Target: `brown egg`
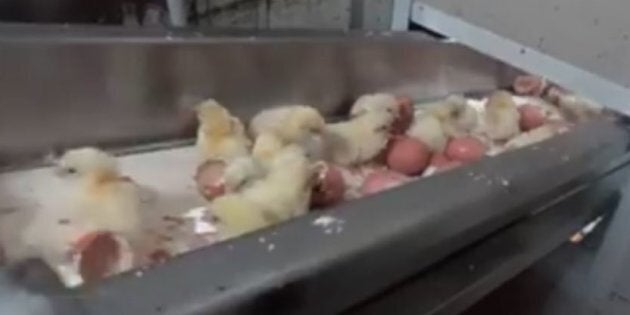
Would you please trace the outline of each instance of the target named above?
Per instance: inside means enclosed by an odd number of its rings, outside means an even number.
[[[464,136],[466,137],[455,138],[450,140],[447,145],[446,151],[446,155],[449,159],[459,161],[464,163],[469,162],[477,161],[483,157],[487,149],[485,145],[481,141],[474,137],[470,136]]]
[[[319,177],[313,189],[311,197],[311,207],[328,207],[342,201],[345,193],[346,185],[341,172],[338,168],[332,165],[328,164],[322,170],[319,174]]]
[[[545,79],[537,76],[527,75],[523,75],[517,77],[514,82],[513,88],[516,94],[522,95],[537,96],[541,96],[545,90],[547,86]]]
[[[198,166],[195,178],[198,192],[207,200],[211,200],[225,193],[225,186],[223,182],[223,177],[226,166],[223,161],[213,160],[209,160]]]
[[[370,195],[399,186],[409,181],[409,177],[404,175],[393,171],[385,170],[380,170],[372,173],[367,176],[362,185],[360,190],[362,195]]]
[[[386,159],[386,163],[389,168],[393,170],[410,176],[420,174],[428,165],[430,157],[430,149],[423,143],[416,139],[405,136],[401,136],[393,139],[389,147]]]
[[[454,160],[449,159],[445,154],[440,152],[441,153],[437,153],[433,154],[429,165],[435,167],[436,172],[439,172],[449,170],[463,165],[464,163],[462,161]]]
[[[413,103],[410,97],[403,96],[397,96],[398,104],[398,117],[394,122],[392,128],[392,134],[401,134],[405,133],[412,123],[414,115]]]
[[[525,131],[531,130],[541,126],[546,123],[546,119],[543,111],[540,107],[530,104],[526,104],[519,107],[520,119],[520,128]]]

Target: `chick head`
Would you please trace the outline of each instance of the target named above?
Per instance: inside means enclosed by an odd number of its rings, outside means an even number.
[[[466,104],[466,100],[462,97],[457,95],[452,95],[444,100],[428,106],[428,112],[438,119],[443,122],[447,121],[451,119],[457,119],[462,113],[465,109]]]
[[[358,98],[353,105],[350,111],[350,116],[353,117],[375,112],[380,113],[386,113],[393,116],[398,116],[400,108],[400,103],[398,99],[394,96],[390,94],[380,93],[376,94],[372,94],[364,95]]]
[[[487,106],[496,109],[501,109],[516,108],[516,104],[515,104],[511,94],[506,91],[497,91],[489,97],[487,102]]]
[[[67,151],[57,160],[56,171],[59,175],[70,175],[75,174],[79,176],[95,172],[100,172],[116,174],[118,173],[118,167],[116,159],[109,154],[97,148],[91,147],[81,147],[83,148],[72,149]]]
[[[289,117],[287,117],[287,125],[282,128],[282,134],[285,141],[294,142],[302,140],[309,135],[320,134],[324,130],[326,123],[322,115],[314,108],[307,106],[300,106],[293,109],[290,113]]]
[[[209,99],[196,106],[197,117],[200,124],[202,126],[211,133],[220,134],[228,134],[232,128],[233,120],[228,110],[221,105],[214,99]]]

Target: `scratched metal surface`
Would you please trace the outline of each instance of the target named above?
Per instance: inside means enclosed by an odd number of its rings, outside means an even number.
[[[236,32],[220,35],[213,33],[164,33],[154,30],[124,33],[114,28],[54,28],[44,30],[15,26],[0,29],[0,89],[3,93],[0,103],[0,165],[22,164],[32,159],[38,159],[53,148],[90,144],[113,148],[191,137],[196,119],[191,110],[192,105],[206,97],[213,97],[224,103],[238,116],[246,118],[264,108],[283,103],[306,103],[317,107],[328,116],[343,111],[349,101],[366,92],[387,91],[406,94],[418,99],[471,90],[488,90],[510,83],[513,68],[459,45],[430,41],[412,34],[368,33],[316,33],[284,32],[252,35],[244,32]]]

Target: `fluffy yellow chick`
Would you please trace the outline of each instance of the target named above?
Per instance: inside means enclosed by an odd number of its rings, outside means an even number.
[[[104,230],[118,233],[131,239],[135,238],[140,232],[141,221],[140,210],[141,201],[139,188],[130,178],[121,176],[114,157],[98,149],[90,147],[68,150],[58,161],[57,172],[62,176],[67,176],[75,185],[76,190],[69,203],[76,211],[76,220],[82,221],[96,230]]]
[[[505,91],[499,91],[492,94],[489,98],[486,104],[485,110],[483,114],[483,132],[492,140],[506,140],[520,133],[519,123],[520,119],[520,115],[516,105],[511,94]]]
[[[351,119],[343,122],[328,124],[324,133],[324,139],[329,160],[337,164],[345,166],[355,165],[372,160],[385,148],[391,136],[391,128],[397,117],[396,102],[395,98],[390,98],[385,95],[376,94],[380,96],[365,96],[358,99],[353,106],[351,112]]]
[[[406,133],[408,136],[419,140],[428,146],[432,152],[443,152],[447,144],[449,138],[443,128],[441,121],[433,115],[426,113],[421,113],[416,115],[412,124]]]
[[[474,108],[468,105],[466,99],[459,95],[452,95],[441,101],[425,105],[427,112],[439,119],[442,125],[442,127],[447,136],[456,137],[467,135],[477,127],[478,123],[478,113]]]
[[[230,112],[213,99],[209,99],[198,105],[196,109],[199,125],[197,135],[196,145],[200,152],[203,160],[217,160],[228,161],[237,157],[247,155],[251,146],[251,141],[247,136],[242,123],[238,118],[231,116]]]
[[[256,152],[265,152],[266,155],[271,154],[288,144],[297,144],[305,148],[307,155],[315,160],[320,159],[323,155],[323,144],[321,138],[321,134],[325,126],[325,118],[314,108],[309,106],[299,105],[293,105],[289,106],[283,106],[261,111],[250,121],[250,132],[256,139]],[[276,138],[270,138],[271,134]],[[264,138],[259,141],[259,137]]]
[[[233,237],[304,214],[307,210],[311,192],[311,188],[316,172],[306,156],[303,148],[297,145],[290,145],[281,149],[274,157],[269,165],[268,173],[265,177],[252,183],[238,192],[224,195],[212,201],[211,210],[220,234],[225,238]]]

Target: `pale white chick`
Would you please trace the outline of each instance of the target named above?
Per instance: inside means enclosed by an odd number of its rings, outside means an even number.
[[[52,176],[50,185],[55,185],[55,190],[38,209],[29,209],[25,227],[19,237],[19,245],[10,252],[12,261],[35,257],[41,258],[54,267],[68,262],[67,260],[77,241],[86,234],[98,231],[110,231],[131,240],[136,240],[141,237],[140,190],[130,179],[120,176],[115,158],[96,148],[86,147],[67,151],[59,160],[54,169],[57,176]]]
[[[391,129],[398,116],[398,103],[395,97],[387,94],[374,94],[360,97],[352,107],[350,120],[327,125],[324,134],[324,141],[326,145],[329,160],[343,166],[349,166],[367,162],[373,159],[385,149],[391,137]]]
[[[139,186],[131,179],[120,174],[117,163],[114,157],[98,149],[90,147],[85,147],[67,151],[58,161],[57,173],[68,178],[68,185],[73,185],[75,190],[69,198],[69,207],[75,209],[77,215],[74,219],[85,222],[95,229],[113,232],[131,239],[137,238],[141,228],[141,191]]]
[[[407,135],[420,141],[428,146],[432,152],[443,152],[445,148],[449,138],[443,128],[442,124],[438,118],[433,115],[423,112],[415,115],[414,121],[411,126],[407,131]]]
[[[573,122],[583,122],[602,114],[603,110],[602,106],[588,99],[572,94],[563,94],[558,97],[558,106],[560,109],[569,120]]]
[[[454,137],[460,137],[471,133],[477,127],[479,122],[478,113],[473,107],[468,105],[466,100],[463,96],[457,95],[451,95],[445,99],[437,102],[425,105],[427,113],[428,112],[440,120],[443,129],[447,136]]]
[[[266,176],[252,183],[238,192],[227,194],[214,199],[210,206],[214,220],[221,236],[225,238],[235,237],[306,213],[310,199],[311,188],[316,176],[317,171],[306,156],[304,149],[297,145],[288,145],[281,149],[272,159]]]
[[[258,160],[251,156],[242,156],[234,159],[227,164],[225,170],[223,177],[223,179],[226,191],[231,192],[236,191],[247,185],[249,183],[265,176],[267,171],[262,163]]]
[[[251,145],[251,141],[247,136],[243,124],[238,118],[231,116],[229,111],[213,99],[208,99],[197,106],[196,108],[199,125],[197,133],[196,145],[201,155],[203,161],[208,160],[215,160],[228,161],[237,157],[248,155]]]
[[[505,91],[499,91],[494,93],[488,98],[483,115],[482,126],[483,133],[491,140],[506,140],[520,133],[520,114],[511,94]]]
[[[308,156],[314,160],[321,159],[324,154],[323,149],[322,135],[325,125],[325,120],[318,110],[312,107],[303,105],[290,105],[272,108],[262,111],[252,118],[249,125],[250,133],[256,138],[255,151],[255,156],[261,152],[266,159],[279,150],[278,149],[290,144],[296,144],[301,146],[305,149]],[[260,136],[264,138],[259,140]]]

